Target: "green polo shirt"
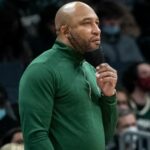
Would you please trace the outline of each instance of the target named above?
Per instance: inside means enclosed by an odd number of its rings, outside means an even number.
[[[116,100],[115,96],[108,97],[102,96],[96,82],[95,69],[88,63],[84,59],[82,55],[81,55],[71,48],[60,42],[56,41],[52,49],[45,52],[32,61],[25,71],[21,79],[19,89],[19,107],[22,129],[24,138],[25,150],[105,150],[105,144],[113,135],[116,124],[117,117],[116,106]]]

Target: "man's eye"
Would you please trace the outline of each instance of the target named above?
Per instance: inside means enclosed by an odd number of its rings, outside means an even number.
[[[99,22],[97,22],[96,23],[99,27]]]
[[[91,22],[83,22],[82,24],[86,25],[87,24],[91,24]]]

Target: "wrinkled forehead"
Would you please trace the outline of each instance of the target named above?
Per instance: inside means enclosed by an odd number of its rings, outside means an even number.
[[[72,13],[72,18],[76,20],[83,20],[88,18],[91,19],[98,19],[98,18],[94,10],[90,7],[78,6],[75,10],[73,14]]]
[[[63,25],[67,25],[76,26],[80,22],[86,19],[91,20],[98,20],[98,18],[94,10],[88,5],[84,3],[78,2],[72,2],[74,3],[70,3],[65,5],[59,9],[56,15],[55,19],[55,23],[56,29],[58,29]]]
[[[77,3],[77,4],[66,5],[64,8],[64,12],[69,15],[69,23],[74,24],[75,24],[83,20],[90,19],[88,20],[92,19],[91,20],[93,19],[94,20],[98,20],[98,17],[95,12],[90,6],[86,5],[81,5]]]
[[[65,13],[72,14],[72,13],[78,15],[86,13],[84,14],[86,14],[90,12],[93,13],[95,13],[94,9],[89,6],[89,5],[82,3],[70,3],[66,5],[64,5],[63,10]]]

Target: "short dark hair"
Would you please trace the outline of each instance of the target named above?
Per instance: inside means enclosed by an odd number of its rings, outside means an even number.
[[[116,87],[117,91],[122,92],[127,94],[127,91],[125,87],[121,85],[119,85]]]
[[[124,15],[124,11],[122,10],[121,5],[113,1],[104,1],[100,2],[98,6],[97,15],[98,15],[100,19],[106,19],[104,18],[109,19],[115,18],[113,19],[119,19]]]

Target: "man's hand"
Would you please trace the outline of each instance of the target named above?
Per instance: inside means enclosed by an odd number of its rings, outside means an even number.
[[[99,87],[102,91],[105,96],[110,96],[114,95],[116,91],[115,86],[116,88],[117,78],[117,71],[110,66],[106,63],[104,63],[102,64],[97,67],[96,68],[96,73],[97,83]]]

